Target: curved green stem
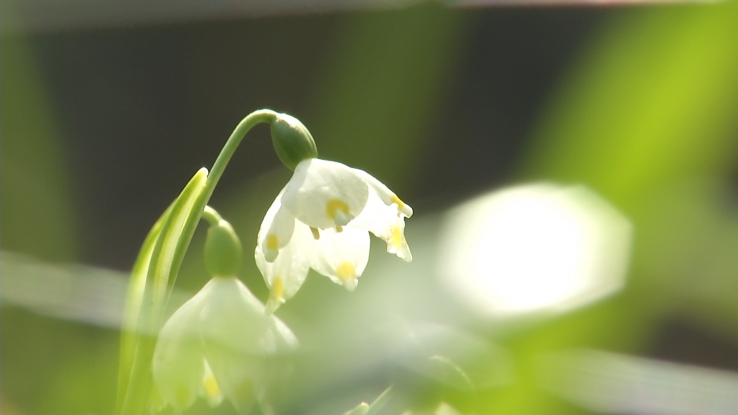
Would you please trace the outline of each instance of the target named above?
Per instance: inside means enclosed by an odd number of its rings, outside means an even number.
[[[222,174],[235,151],[244,137],[252,127],[259,123],[271,123],[277,118],[277,113],[271,110],[263,109],[253,112],[244,118],[236,127],[218,156],[210,171],[207,182],[204,194],[207,194],[206,199],[209,199]]]
[[[194,205],[193,210],[202,214],[213,193],[213,192],[227,165],[241,141],[250,130],[251,128],[260,123],[271,123],[277,118],[277,113],[271,110],[263,109],[253,112],[244,118],[236,127],[224,146],[217,158],[209,174],[204,188]],[[178,249],[174,257],[172,273],[172,279],[169,283],[170,290],[174,283],[184,256],[195,229],[201,216],[198,214],[197,219],[187,223],[184,228],[182,234],[183,249]]]

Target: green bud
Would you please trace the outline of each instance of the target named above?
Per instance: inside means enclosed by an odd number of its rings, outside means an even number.
[[[286,114],[277,114],[276,118],[270,124],[271,133],[275,150],[279,158],[286,166],[292,170],[303,160],[311,158],[316,158],[318,154],[314,140],[307,128],[298,119]]]
[[[211,225],[208,231],[205,245],[204,256],[206,268],[210,274],[214,276],[225,277],[236,276],[241,267],[242,257],[242,247],[240,241],[232,227],[226,220],[220,220],[217,224]]]

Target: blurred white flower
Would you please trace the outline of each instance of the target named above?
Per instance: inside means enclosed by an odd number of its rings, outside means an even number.
[[[231,401],[240,414],[246,414],[250,412],[255,400],[263,400],[267,386],[277,374],[280,363],[275,359],[296,349],[297,341],[290,329],[275,317],[266,315],[263,304],[235,277],[223,278],[216,276],[202,290],[178,309],[165,324],[161,331],[153,359],[153,376],[155,384],[165,403],[171,404],[177,413],[192,405],[198,395],[206,398],[211,405],[218,405],[224,397]]]
[[[295,168],[294,175],[277,197],[264,218],[258,236],[255,254],[256,262],[271,292],[267,305],[267,312],[271,313],[285,301],[293,296],[302,284],[311,268],[350,290],[354,289],[367,264],[370,246],[368,231],[387,242],[387,251],[409,262],[412,258],[404,233],[404,218],[412,216],[413,211],[382,183],[364,171],[348,167],[340,163],[311,158],[301,161]]]

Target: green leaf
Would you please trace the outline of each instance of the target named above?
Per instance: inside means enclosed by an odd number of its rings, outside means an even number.
[[[172,207],[172,211],[165,222],[153,252],[149,272],[149,277],[153,286],[152,296],[155,304],[162,305],[161,301],[166,299],[170,280],[173,284],[185,253],[194,232],[194,227],[200,219],[205,203],[200,204],[201,195],[205,187],[208,171],[203,168],[198,171],[185,188]]]
[[[131,320],[136,313],[137,317],[134,329],[134,340],[126,340],[128,351],[136,350],[129,376],[124,372],[119,375],[129,379],[122,405],[119,413],[129,414],[138,414],[145,413],[152,382],[150,368],[156,342],[156,336],[163,322],[163,315],[170,290],[170,281],[174,281],[205,204],[204,192],[208,174],[207,169],[203,168],[196,173],[170,208],[162,217],[163,222],[156,238],[146,269],[146,278],[143,277],[145,258],[139,257],[143,264],[133,269],[142,273],[135,282],[132,278],[131,289],[133,293],[127,304],[139,305],[137,311],[129,310]],[[141,252],[146,251],[148,237]],[[142,287],[146,287],[143,296],[140,291]]]
[[[574,183],[585,183],[628,212],[640,199],[672,181],[691,176],[720,174],[733,168],[738,87],[735,75],[738,68],[735,40],[738,35],[738,3],[727,2],[711,7],[689,9],[681,8],[651,9],[642,13],[627,14],[616,20],[597,40],[561,84],[559,93],[553,97],[534,132],[533,144],[522,167],[527,177]]]
[[[158,239],[163,225],[170,213],[172,206],[170,206],[157,221],[147,235],[137,257],[132,270],[128,286],[121,330],[119,375],[118,384],[118,398],[117,407],[119,412],[128,387],[129,376],[132,370],[138,338],[137,326],[140,316],[140,311],[144,296],[150,262],[155,245]]]

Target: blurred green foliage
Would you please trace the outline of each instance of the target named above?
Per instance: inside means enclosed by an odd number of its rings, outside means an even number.
[[[47,84],[30,44],[21,36],[2,38],[0,45],[3,54],[2,65],[2,81],[0,88],[2,122],[1,127],[2,140],[0,153],[2,170],[0,192],[2,214],[0,226],[3,249],[28,253],[47,260],[75,260],[77,253],[76,231],[77,226],[62,134],[58,125],[57,112],[48,93]]]
[[[65,151],[54,105],[48,94],[47,83],[31,46],[22,36],[3,36],[0,40],[2,55],[0,62],[0,138],[0,238],[3,250],[23,252],[48,261],[75,261],[78,257],[76,220]],[[69,394],[83,387],[98,384],[97,380],[90,382],[87,369],[99,362],[96,358],[100,353],[94,339],[102,337],[91,328],[32,315],[20,309],[2,307],[2,339],[0,343],[0,359],[2,363],[2,409],[11,414],[14,407],[21,413],[50,413],[55,407],[62,406],[72,411],[92,410],[111,396],[103,388],[93,388],[98,396],[77,393],[77,399],[70,399]],[[70,371],[78,382],[60,394],[61,385],[68,385]]]
[[[735,163],[738,99],[738,54],[735,48],[738,30],[734,23],[738,15],[738,2],[711,6],[686,6],[629,11],[611,23],[572,67],[544,111],[534,131],[534,141],[521,164],[521,177],[588,185],[620,208],[634,222],[636,234],[631,272],[625,293],[514,339],[511,346],[517,353],[524,376],[514,390],[491,399],[490,406],[500,413],[556,413],[557,401],[537,392],[533,360],[548,351],[574,347],[593,347],[637,353],[648,353],[659,333],[653,329],[678,306],[681,300],[669,295],[671,285],[680,284],[673,277],[653,282],[647,265],[664,244],[671,243],[684,224],[703,219],[702,212],[676,218],[656,234],[651,224],[676,206],[660,204],[658,210],[653,208],[669,191],[670,187],[694,177],[719,177],[731,173]],[[673,261],[700,244],[691,241],[667,254]],[[725,269],[734,277],[738,262]],[[559,409],[572,414],[571,408]],[[650,244],[643,243],[646,234]]]

